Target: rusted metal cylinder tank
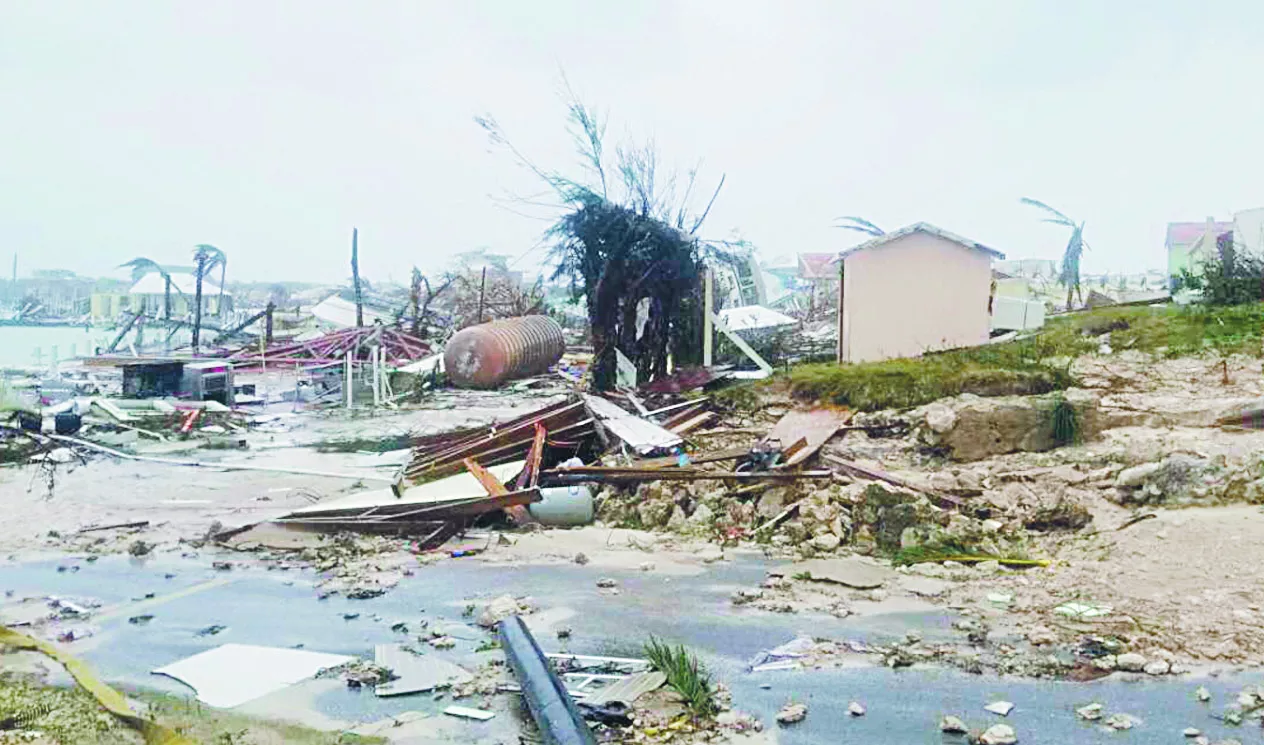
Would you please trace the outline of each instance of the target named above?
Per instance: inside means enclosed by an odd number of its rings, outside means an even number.
[[[509,381],[542,373],[559,360],[566,349],[561,326],[549,316],[533,315],[499,320],[466,328],[454,335],[446,346],[444,357],[446,374],[454,385],[464,388],[494,388]]]

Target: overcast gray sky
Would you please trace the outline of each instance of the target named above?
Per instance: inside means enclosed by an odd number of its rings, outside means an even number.
[[[559,93],[561,69],[583,100],[609,114],[610,135],[653,136],[664,158],[684,166],[703,158],[702,183],[729,176],[705,232],[721,237],[736,229],[766,256],[835,250],[856,242],[856,235],[830,227],[837,215],[861,214],[889,229],[926,220],[1018,257],[1059,257],[1066,235],[1017,200],[1033,195],[1088,223],[1085,271],[1128,271],[1162,266],[1164,224],[1264,205],[1264,97],[1259,92],[1264,63],[1264,3],[1036,0],[688,1],[401,2],[100,0],[0,0],[0,258],[18,251],[22,270],[61,267],[102,275],[136,254],[171,263],[185,261],[195,243],[213,243],[230,254],[229,278],[337,281],[346,276],[351,227],[359,226],[364,274],[403,281],[413,263],[433,271],[455,252],[482,246],[534,263],[543,222],[508,211],[489,195],[537,190],[532,180],[471,121],[475,114],[492,112],[520,149],[549,166],[572,163]]]

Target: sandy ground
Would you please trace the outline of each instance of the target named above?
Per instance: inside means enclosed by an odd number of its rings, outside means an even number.
[[[177,550],[181,540],[201,540],[215,524],[227,528],[265,520],[318,501],[384,485],[373,479],[388,479],[407,458],[406,450],[389,453],[319,453],[312,446],[328,440],[382,437],[408,433],[423,434],[510,418],[546,404],[553,399],[529,394],[509,396],[465,391],[438,397],[424,409],[349,416],[342,411],[293,413],[283,410],[284,418],[246,434],[247,451],[192,448],[185,442],[156,443],[142,439],[137,454],[204,462],[205,469],[123,460],[100,454],[87,454],[87,464],[76,460],[56,466],[50,491],[46,470],[34,465],[0,468],[0,499],[19,519],[0,520],[0,555],[21,559],[39,552],[90,551],[104,553],[125,550],[138,539],[155,545],[155,550]],[[215,469],[216,462],[344,473],[347,478]],[[148,520],[144,528],[76,533],[87,528]]]

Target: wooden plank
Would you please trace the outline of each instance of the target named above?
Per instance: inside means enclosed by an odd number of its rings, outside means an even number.
[[[788,448],[801,439],[806,440],[806,444],[784,459],[778,468],[791,468],[803,463],[820,449],[850,419],[851,413],[845,410],[823,408],[810,410],[795,410],[788,413],[779,420],[765,438],[764,442],[778,441]]]
[[[827,455],[826,460],[843,470],[866,479],[882,481],[906,489],[924,494],[943,504],[959,507],[965,504],[962,500],[927,487],[915,484],[878,469],[872,469],[864,467],[836,456]]]
[[[745,457],[749,452],[749,448],[735,448],[728,450],[718,451],[714,453],[692,454],[688,456],[690,464],[701,464],[731,460],[735,460]],[[640,459],[633,462],[633,467],[642,469],[651,468],[677,467],[679,461],[677,456],[666,456],[661,458],[647,459]]]
[[[719,316],[709,311],[708,316],[716,328],[725,335],[750,359],[764,372],[770,376],[773,372],[772,366],[767,362],[743,339],[737,334],[731,331]]]
[[[487,492],[489,496],[502,496],[509,493],[507,487],[492,474],[481,466],[472,458],[467,458],[462,461],[469,471],[480,483]]]
[[[707,471],[691,468],[629,468],[607,467],[579,467],[566,469],[551,469],[542,474],[548,483],[563,484],[587,481],[602,483],[650,481],[668,480],[683,481],[716,480],[757,481],[792,481],[802,479],[829,479],[832,475],[832,471],[763,471],[753,472]]]
[[[713,412],[707,411],[699,414],[669,429],[674,433],[680,435],[686,434],[716,419],[718,415]]]

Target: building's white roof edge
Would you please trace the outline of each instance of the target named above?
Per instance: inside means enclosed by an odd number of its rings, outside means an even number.
[[[927,233],[961,245],[966,248],[984,253],[998,260],[1003,260],[1007,257],[1001,252],[928,223],[918,222],[890,233],[885,234],[843,250],[838,253],[840,258],[859,251],[877,248],[900,238],[919,232]]]

